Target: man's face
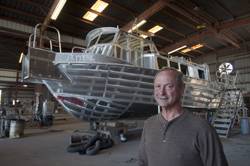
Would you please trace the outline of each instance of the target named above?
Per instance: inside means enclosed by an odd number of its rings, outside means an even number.
[[[182,87],[177,83],[176,78],[177,73],[174,71],[168,70],[170,71],[163,71],[158,74],[155,79],[154,84],[154,95],[156,102],[157,100],[158,105],[162,107],[169,108],[175,105],[180,103],[181,97],[183,93],[183,88],[185,87]]]

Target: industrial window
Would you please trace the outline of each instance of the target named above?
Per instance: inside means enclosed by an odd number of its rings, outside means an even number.
[[[170,67],[172,67],[176,69],[178,69],[178,63],[170,61]]]
[[[180,65],[181,71],[184,75],[188,75],[187,68],[187,66],[182,64]]]

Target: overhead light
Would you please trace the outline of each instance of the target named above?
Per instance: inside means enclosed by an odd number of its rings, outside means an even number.
[[[50,18],[53,20],[56,20],[62,9],[66,2],[66,0],[59,0],[59,1],[54,10]]]
[[[182,53],[186,53],[192,51],[192,49],[191,48],[187,48],[181,51]]]
[[[197,28],[198,30],[206,28],[206,23],[202,23],[202,24],[196,26],[196,30]]]
[[[109,4],[101,0],[97,0],[92,6],[91,9],[97,12],[101,13]],[[83,17],[82,18],[90,21],[94,21],[97,17],[99,15],[90,11],[87,11]]]
[[[20,54],[19,63],[21,63],[24,55],[23,52]]]
[[[96,11],[100,13],[106,8],[109,4],[101,0],[97,0],[94,4],[95,5],[92,5],[91,9]]]
[[[135,30],[136,29],[137,29],[147,22],[146,20],[143,20],[141,21],[130,29],[128,32],[131,32]]]
[[[170,54],[171,54],[178,51],[187,47],[188,46],[184,45],[180,47],[173,50],[167,53]]]
[[[147,35],[141,34],[140,37],[144,38],[144,39],[148,37]]]
[[[202,44],[199,44],[195,45],[189,48],[187,48],[181,51],[182,53],[186,53],[191,51],[194,50],[198,49],[199,48],[203,47],[203,45]]]
[[[26,84],[24,84],[23,87],[25,87],[25,88],[29,86]]]
[[[157,25],[155,26],[147,31],[150,31],[148,32],[155,33],[163,29],[164,28],[158,25]]]
[[[93,21],[98,15],[92,12],[88,11],[88,13],[87,11],[83,17],[85,19],[91,21]]]
[[[193,51],[194,50],[202,47],[204,46],[202,44],[199,44],[195,45],[191,47]]]

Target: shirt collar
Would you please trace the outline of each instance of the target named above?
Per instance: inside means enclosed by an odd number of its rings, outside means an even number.
[[[162,126],[165,128],[165,126],[169,125],[169,124],[182,119],[188,114],[188,111],[183,110],[183,113],[177,117],[170,121],[166,120],[161,113],[158,114],[158,118]]]

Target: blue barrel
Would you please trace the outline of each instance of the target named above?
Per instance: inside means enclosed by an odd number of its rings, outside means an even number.
[[[240,128],[241,134],[245,134],[243,135],[248,134],[250,133],[249,126],[249,119],[246,117],[242,118],[241,117]]]

